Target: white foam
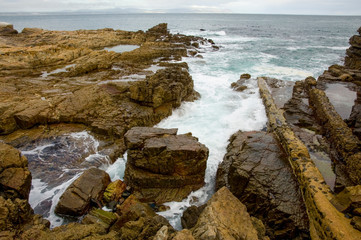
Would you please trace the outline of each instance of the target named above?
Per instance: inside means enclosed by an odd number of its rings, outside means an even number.
[[[127,153],[125,153],[123,157],[124,158],[119,158],[111,165],[106,169],[106,171],[109,175],[112,181],[119,180],[117,179],[123,180],[124,178],[125,164],[126,166]]]

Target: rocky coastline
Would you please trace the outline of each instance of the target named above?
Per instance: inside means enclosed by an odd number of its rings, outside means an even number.
[[[163,202],[180,201],[204,185],[205,172],[209,149],[190,133],[177,135],[177,129],[165,129],[152,127],[167,116],[184,101],[193,101],[200,97],[193,87],[193,82],[186,63],[178,61],[187,56],[201,57],[199,47],[203,45],[214,51],[219,49],[211,39],[169,33],[165,22],[146,31],[131,32],[110,29],[67,31],[56,31],[28,28],[19,33],[9,24],[0,24],[0,239],[152,239],[156,240],[203,239],[361,239],[361,100],[361,34],[351,37],[344,66],[332,65],[317,80],[311,77],[292,83],[266,77],[253,78],[248,74],[242,74],[240,79],[231,86],[235,91],[243,92],[247,81],[257,81],[268,119],[267,129],[257,132],[235,132],[230,139],[226,154],[217,171],[215,192],[205,205],[189,207],[183,214],[181,231],[174,229],[165,218],[156,213],[167,209]],[[41,178],[50,185],[76,178],[61,196],[55,208],[55,213],[68,219],[72,222],[50,229],[49,221],[34,212],[29,203],[31,180]],[[111,181],[109,174],[98,168],[106,161],[113,162],[127,151],[124,180]],[[25,157],[19,150],[26,151],[34,144],[50,142],[61,160],[49,153],[40,163]],[[100,143],[91,150],[80,151],[76,141],[96,140]],[[105,49],[119,45],[137,45],[136,49],[126,52],[117,52]],[[101,160],[93,161],[86,160],[89,152],[102,156]],[[347,103],[339,101],[336,96],[351,93]],[[78,150],[71,156],[61,151],[70,147]],[[62,172],[63,167],[70,169],[82,168],[86,171]],[[71,136],[75,132],[91,133],[88,137]],[[330,164],[328,172],[324,167]]]

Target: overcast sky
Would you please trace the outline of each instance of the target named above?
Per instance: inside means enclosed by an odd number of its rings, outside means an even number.
[[[114,8],[125,9],[134,8],[139,9],[143,12],[205,12],[210,13],[214,12],[229,13],[252,13],[297,14],[339,15],[361,15],[361,0],[196,0],[105,0],[0,0],[0,12],[25,12],[64,11],[91,10],[114,9]]]

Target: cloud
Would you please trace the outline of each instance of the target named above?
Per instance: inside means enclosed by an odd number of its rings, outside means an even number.
[[[178,12],[182,11],[191,12],[211,12],[256,13],[303,14],[334,14],[361,15],[361,1],[359,0],[303,0],[224,0],[175,0],[171,1],[167,0],[124,0],[120,1],[116,0],[44,0],[0,0],[0,12],[19,12],[23,11],[30,12],[55,11],[99,10],[105,9],[126,8],[139,9],[144,12],[148,11],[171,12]]]

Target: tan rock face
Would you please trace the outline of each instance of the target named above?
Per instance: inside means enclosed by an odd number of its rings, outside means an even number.
[[[225,187],[223,187],[214,194],[208,202],[206,207],[200,216],[197,223],[193,229],[192,227],[192,233],[195,239],[245,239],[249,240],[254,239],[258,239],[257,232],[253,227],[251,218],[247,211],[246,207]]]
[[[14,148],[4,143],[0,142],[0,183],[1,187],[7,196],[12,198],[15,197],[19,197],[23,199],[28,199],[29,194],[31,186],[31,174],[27,166],[27,159],[23,156],[21,156],[20,152]]]
[[[91,201],[96,202],[101,202],[103,197],[103,193],[106,188],[110,182],[110,178],[108,174],[102,170],[95,168],[90,168],[84,172],[81,176],[70,185],[60,198],[58,203],[55,209],[55,213],[63,215],[76,216],[81,216],[89,209]]]
[[[180,200],[185,197],[192,191],[201,187],[204,183],[204,177],[208,155],[208,149],[195,138],[190,135],[177,135],[175,130],[151,128],[133,128],[126,133],[126,143],[131,147],[128,151],[128,159],[125,174],[125,182],[130,186],[134,188],[140,199],[147,201],[155,201],[159,203],[176,200]]]

